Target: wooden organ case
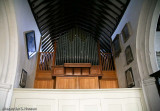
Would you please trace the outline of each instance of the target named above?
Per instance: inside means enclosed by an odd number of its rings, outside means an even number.
[[[78,33],[78,31],[76,30],[72,30],[67,33],[67,34],[60,37],[58,41],[54,43],[54,52],[39,52],[38,56],[37,67],[36,75],[35,79],[34,88],[38,88],[57,89],[90,89],[109,88],[118,88],[118,83],[113,59],[111,53],[104,53],[100,52],[100,47],[98,42],[96,42],[90,34],[83,33]]]

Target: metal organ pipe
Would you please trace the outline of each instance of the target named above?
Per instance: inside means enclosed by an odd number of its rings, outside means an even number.
[[[69,30],[69,31],[62,35],[60,35],[57,43],[56,60],[56,65],[63,65],[65,63],[91,63],[93,65],[98,65],[98,51],[97,42],[92,36],[92,35],[87,32],[84,31],[78,28],[76,28]]]

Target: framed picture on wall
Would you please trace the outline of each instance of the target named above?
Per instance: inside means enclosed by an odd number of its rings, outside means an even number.
[[[133,76],[132,68],[130,67],[129,69],[125,71],[126,79],[127,83],[127,87],[130,88],[135,86],[135,84]]]
[[[118,57],[121,52],[120,39],[120,35],[118,33],[112,43],[112,47],[113,53],[115,57]]]
[[[131,31],[129,22],[128,24],[127,22],[122,30],[121,35],[122,33],[123,40],[125,44],[126,42],[129,38],[131,35]]]
[[[132,51],[130,45],[126,47],[125,52],[126,59],[127,65],[129,64],[134,60],[133,57]]]
[[[35,33],[32,29],[32,31],[25,32],[26,41],[27,49],[28,59],[29,59],[35,55],[36,53],[36,44],[35,37]]]
[[[20,81],[19,85],[23,88],[25,88],[26,84],[27,77],[27,73],[23,68],[22,71]]]

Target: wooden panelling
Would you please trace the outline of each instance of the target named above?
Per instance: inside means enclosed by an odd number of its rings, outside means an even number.
[[[98,89],[99,87],[98,77],[57,77],[56,80],[56,89]]]
[[[102,76],[102,73],[100,65],[93,65],[90,67],[88,67],[88,63],[83,63],[78,67],[75,65],[75,67],[71,65],[73,65],[73,64],[77,64],[77,65],[81,63],[71,63],[71,64],[69,63],[64,63],[66,64],[65,67],[63,65],[55,66],[53,69],[52,76],[72,76],[70,75],[75,76],[89,76],[87,77],[92,76],[92,77],[95,76]],[[80,66],[83,64],[84,64],[84,66]]]
[[[35,88],[48,89],[53,89],[55,84],[54,85],[54,80],[50,79],[51,80],[45,79],[47,80],[35,80],[34,87]]]
[[[52,79],[51,71],[37,71],[36,78],[37,79]]]
[[[82,89],[95,89],[99,88],[98,79],[98,77],[78,77],[79,88]]]
[[[116,71],[102,71],[103,77],[102,75],[102,79],[117,79]]]
[[[64,75],[64,67],[62,66],[55,66],[53,70],[53,75]]]
[[[77,77],[56,77],[56,89],[76,89],[77,87]]]
[[[81,68],[73,68],[74,70],[74,75],[81,75]]]
[[[90,74],[101,74],[100,65],[96,65],[92,66],[90,70]]]
[[[64,67],[91,67],[91,63],[64,63]]]
[[[73,75],[73,68],[65,68],[65,75]]]
[[[100,89],[111,88],[118,88],[118,80],[116,79],[101,79],[100,82]]]
[[[89,73],[90,69],[88,68],[82,68],[82,75],[89,75],[90,71]]]

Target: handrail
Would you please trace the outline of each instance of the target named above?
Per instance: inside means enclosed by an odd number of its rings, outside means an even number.
[[[112,53],[105,53],[101,52],[101,56],[102,66],[102,71],[114,71],[115,69],[114,63],[112,55]]]
[[[39,56],[38,63],[37,67],[38,71],[44,71],[51,70],[51,68],[53,65],[53,60],[55,53],[53,52],[39,52]],[[101,58],[102,71],[114,71],[115,69],[113,58],[111,53],[103,53],[101,52],[100,56],[101,56],[100,60]]]
[[[40,57],[38,64],[38,70],[42,70],[40,71],[44,70],[42,71],[46,70],[44,71],[48,70],[51,70],[52,65],[53,61],[54,52],[39,52],[39,59]]]

